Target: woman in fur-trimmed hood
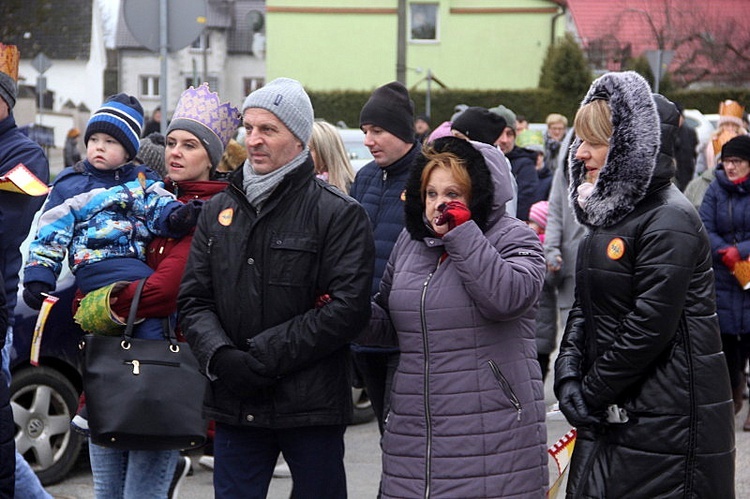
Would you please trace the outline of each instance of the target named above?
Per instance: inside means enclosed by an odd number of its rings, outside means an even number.
[[[632,497],[734,497],[734,421],[728,374],[719,338],[710,247],[705,229],[691,204],[670,181],[673,173],[673,143],[678,117],[675,106],[660,95],[652,96],[647,82],[634,72],[609,73],[594,81],[575,118],[576,138],[570,150],[570,201],[579,222],[588,228],[579,248],[576,270],[576,301],[568,320],[555,368],[555,392],[567,420],[579,429],[567,489],[568,497],[605,498]]]
[[[511,173],[502,154],[493,146],[446,136],[427,146],[416,160],[406,187],[406,226],[392,250],[373,309],[374,321],[394,328],[402,354],[394,380],[383,440],[383,471],[381,489],[382,498],[456,498],[543,497],[548,479],[543,388],[534,339],[536,307],[544,277],[544,261],[538,236],[525,223],[505,213],[505,204],[512,196]]]

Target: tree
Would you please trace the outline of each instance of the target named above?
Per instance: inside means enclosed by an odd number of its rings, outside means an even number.
[[[567,33],[564,37],[558,40],[548,48],[543,64],[539,83],[539,87],[562,93],[563,95],[571,97],[582,97],[588,89],[592,80],[592,76],[589,66],[582,50],[571,34]]]
[[[621,0],[617,5],[613,4],[609,22],[601,22],[594,31],[587,33],[586,53],[595,68],[602,70],[621,70],[633,65],[632,57],[641,57],[644,50],[669,50],[675,53],[670,67],[671,82],[674,86],[685,87],[702,82],[718,83],[739,86],[745,84],[750,70],[750,33],[743,18],[745,11],[727,15],[733,6],[746,5],[735,0],[720,8],[704,0],[671,0],[649,1]]]

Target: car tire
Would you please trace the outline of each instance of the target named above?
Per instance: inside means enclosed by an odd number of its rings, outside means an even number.
[[[16,450],[22,454],[43,485],[51,485],[64,479],[77,460],[82,445],[83,437],[71,429],[70,422],[77,409],[79,395],[72,383],[58,371],[49,367],[41,366],[24,369],[13,374],[10,388],[11,400],[16,430],[15,437]]]
[[[352,389],[353,405],[353,415],[352,424],[357,425],[367,423],[375,419],[375,415],[372,406],[371,402],[364,389],[353,387]]]

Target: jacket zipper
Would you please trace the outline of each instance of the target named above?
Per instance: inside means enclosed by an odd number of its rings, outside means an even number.
[[[124,360],[122,364],[128,365],[132,365],[132,375],[140,375],[140,367],[143,365],[153,365],[165,367],[179,367],[180,364],[178,362],[156,361],[141,361],[134,359],[130,361]]]
[[[425,395],[424,402],[425,417],[426,439],[425,481],[425,489],[424,498],[429,499],[430,495],[431,467],[431,445],[432,433],[429,396],[430,391],[429,386],[429,345],[427,339],[427,330],[425,308],[426,290],[434,272],[431,272],[427,277],[424,283],[420,303],[420,314],[424,352],[424,391]]]
[[[508,381],[502,373],[499,367],[494,360],[489,360],[488,364],[494,376],[500,385],[502,389],[516,410],[517,412],[517,421],[521,422],[522,406],[517,396]]]

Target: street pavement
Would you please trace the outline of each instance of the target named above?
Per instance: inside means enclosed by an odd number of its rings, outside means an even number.
[[[378,431],[376,422],[372,422],[362,425],[350,426],[345,434],[346,446],[345,464],[347,473],[349,498],[354,499],[368,499],[376,497],[381,468]],[[750,498],[750,432],[742,432],[742,425],[748,409],[747,404],[736,420],[736,498]],[[48,487],[47,490],[56,497],[70,499],[94,499],[91,474],[87,459],[84,455],[75,468],[64,482]],[[194,470],[192,476],[186,477],[180,491],[179,499],[213,499],[212,472],[196,464],[201,453],[197,451],[191,455]],[[548,444],[552,445],[571,428],[557,413],[547,419]],[[289,499],[291,490],[291,478],[273,478],[268,497],[272,499]],[[548,407],[555,402],[549,378],[545,386],[546,400]],[[550,459],[550,484],[558,476],[554,460]]]

